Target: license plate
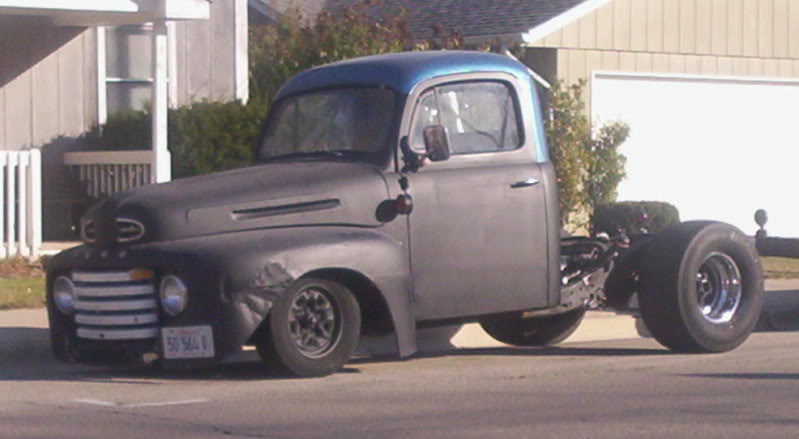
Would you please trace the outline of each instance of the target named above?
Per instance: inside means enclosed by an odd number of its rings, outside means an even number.
[[[209,358],[214,356],[214,346],[211,326],[194,326],[192,327],[167,327],[162,329],[162,336],[163,350],[165,359],[180,359]]]

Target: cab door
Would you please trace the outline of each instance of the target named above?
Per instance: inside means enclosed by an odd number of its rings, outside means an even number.
[[[423,131],[426,126],[443,125],[448,133],[451,155],[449,160],[429,163],[417,172],[409,175],[409,189],[414,201],[414,212],[408,217],[417,319],[424,320],[475,315],[547,306],[548,275],[546,205],[541,165],[535,159],[532,137],[524,132],[518,101],[510,82],[481,80],[446,83],[427,89],[417,100],[410,127],[408,141],[412,151],[424,151]]]

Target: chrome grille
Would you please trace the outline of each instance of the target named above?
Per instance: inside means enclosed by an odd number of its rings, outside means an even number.
[[[157,338],[159,331],[159,324],[157,294],[154,278],[143,280],[136,280],[131,271],[74,271],[71,276],[76,288],[75,317],[78,337],[97,340],[132,340]]]

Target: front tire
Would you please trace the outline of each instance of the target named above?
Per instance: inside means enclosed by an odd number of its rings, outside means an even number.
[[[351,291],[343,285],[329,280],[312,278],[304,278],[295,282],[285,295],[275,302],[267,321],[256,337],[256,347],[262,359],[284,372],[300,377],[317,377],[329,375],[341,369],[351,356],[358,344],[361,326],[361,315],[358,303]]]
[[[506,344],[526,347],[555,345],[565,340],[575,332],[584,318],[586,309],[578,308],[562,314],[548,316],[524,318],[520,316],[498,320],[487,320],[479,322],[483,329],[494,339]]]
[[[763,291],[763,272],[757,252],[746,236],[732,225],[715,222],[697,221],[679,224],[664,231],[644,251],[639,272],[641,289],[639,296],[642,318],[655,339],[672,350],[683,352],[724,352],[734,349],[745,341],[754,329],[761,312]]]

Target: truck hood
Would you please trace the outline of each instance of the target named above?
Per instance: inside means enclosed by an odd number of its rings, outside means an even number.
[[[144,235],[134,243],[180,239],[190,237],[264,228],[318,225],[347,225],[363,227],[374,227],[382,224],[377,217],[378,206],[388,198],[388,189],[382,174],[375,166],[362,163],[321,161],[302,161],[265,164],[203,176],[181,179],[163,184],[145,186],[112,196],[89,210],[82,221],[82,227],[91,223],[91,235],[98,246],[114,245],[125,233],[119,228],[138,223],[144,228]],[[119,220],[134,220],[123,224]]]

